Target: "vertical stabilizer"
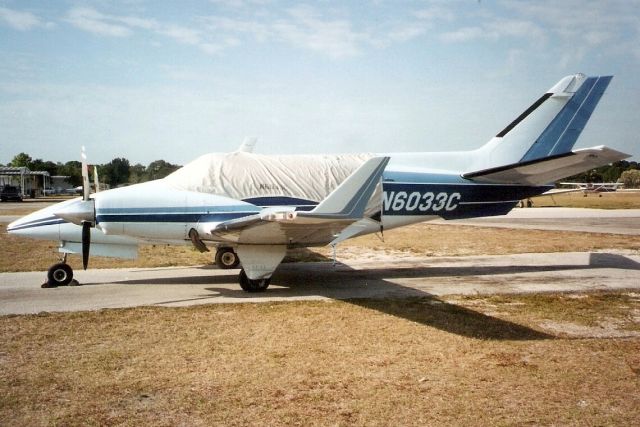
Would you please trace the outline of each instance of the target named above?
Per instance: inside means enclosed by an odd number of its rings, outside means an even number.
[[[613,76],[587,77],[581,73],[563,78],[509,124],[485,145],[476,151],[476,163],[472,166],[476,169],[490,168],[535,160],[570,152],[611,80]]]
[[[601,77],[590,77],[585,80],[571,97],[561,111],[539,137],[523,157],[522,162],[534,160],[570,152],[587,123],[611,80],[613,76],[603,76]]]

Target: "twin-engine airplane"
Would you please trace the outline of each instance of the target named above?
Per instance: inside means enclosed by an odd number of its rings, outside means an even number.
[[[264,156],[242,149],[233,153],[204,155],[163,179],[97,193],[90,195],[86,164],[84,168],[84,196],[40,210],[10,224],[8,233],[35,238],[59,241],[64,259],[49,270],[48,283],[52,286],[68,284],[74,273],[66,263],[66,254],[81,253],[85,269],[90,252],[101,256],[136,257],[138,243],[192,244],[204,251],[208,244],[217,246],[216,261],[219,266],[232,268],[241,262],[240,285],[247,292],[264,291],[269,285],[272,275],[289,248],[336,244],[348,238],[438,218],[453,219],[507,214],[522,199],[541,194],[552,188],[556,180],[629,157],[625,154],[602,146],[571,151],[609,83],[612,76],[592,77],[576,74],[562,79],[482,147],[467,152],[420,152],[393,154],[315,155]]]

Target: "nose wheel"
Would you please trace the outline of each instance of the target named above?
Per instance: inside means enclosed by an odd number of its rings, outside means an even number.
[[[62,262],[53,265],[49,269],[47,275],[47,281],[40,287],[45,288],[50,288],[60,286],[66,286],[70,284],[73,279],[73,270],[67,263]]]
[[[67,254],[65,253],[59,263],[57,263],[50,267],[47,273],[47,280],[40,286],[43,288],[54,288],[59,286],[78,285],[78,282],[73,279],[73,270],[66,262],[67,258]]]

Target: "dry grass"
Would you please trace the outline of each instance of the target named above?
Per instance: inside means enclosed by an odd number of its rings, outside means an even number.
[[[563,207],[586,208],[613,209],[621,209],[640,208],[640,192],[632,192],[619,191],[615,192],[589,193],[585,196],[582,192],[565,193],[551,196],[541,196],[532,198],[535,207],[551,207],[558,206]]]
[[[448,300],[430,299],[218,305],[183,308],[137,308],[93,312],[2,317],[0,321],[0,425],[382,425],[639,425],[640,415],[640,337],[596,339],[544,330],[545,321],[600,322],[603,316],[620,327],[639,324],[640,298],[634,294],[595,295],[502,296],[498,299],[468,297]],[[560,318],[553,317],[560,306],[563,312]]]

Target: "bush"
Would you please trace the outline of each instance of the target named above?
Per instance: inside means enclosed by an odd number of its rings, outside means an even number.
[[[624,187],[628,189],[633,188],[640,188],[640,170],[627,170],[622,173],[620,177],[620,181],[624,183]]]

